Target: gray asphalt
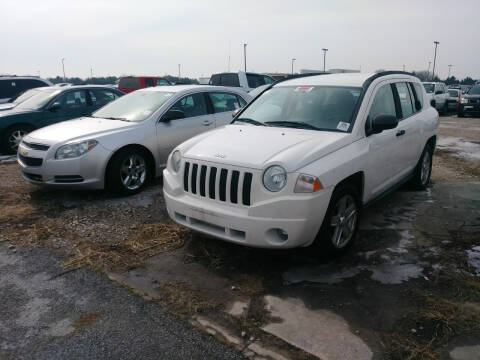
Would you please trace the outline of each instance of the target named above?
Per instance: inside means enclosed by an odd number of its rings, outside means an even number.
[[[106,276],[84,269],[79,270],[55,277],[64,270],[58,266],[58,260],[49,249],[10,249],[4,241],[0,246],[0,359],[185,359],[243,359],[242,355],[235,350],[219,343],[211,337],[201,334],[188,323],[168,314],[159,307],[131,293],[126,289],[110,281]]]

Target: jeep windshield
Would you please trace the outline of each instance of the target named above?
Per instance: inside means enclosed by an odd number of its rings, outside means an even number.
[[[234,122],[241,123],[248,123],[254,125],[261,125],[279,127],[297,128],[321,131],[334,131],[347,132],[351,129],[356,106],[362,89],[357,87],[319,86],[311,86],[307,85],[289,87],[283,86],[269,89],[253,102]]]
[[[142,91],[137,90],[129,94],[125,95],[110,103],[93,113],[92,117],[99,118],[137,122],[145,120],[175,94],[173,92],[153,91]]]

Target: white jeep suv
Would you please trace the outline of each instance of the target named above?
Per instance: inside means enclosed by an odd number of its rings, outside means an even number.
[[[375,75],[357,74],[337,74],[306,77],[288,80],[275,84],[238,113],[230,125],[195,137],[181,144],[170,154],[167,167],[164,171],[164,195],[169,215],[174,221],[197,231],[239,244],[258,247],[287,248],[311,245],[316,239],[333,253],[343,252],[352,244],[358,225],[361,208],[409,179],[416,189],[424,189],[429,181],[438,124],[438,112],[427,102],[425,90],[417,78],[403,72],[384,72]]]

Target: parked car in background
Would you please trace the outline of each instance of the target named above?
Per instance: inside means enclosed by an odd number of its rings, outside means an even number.
[[[445,114],[448,112],[448,102],[447,102],[449,95],[445,84],[440,82],[422,82],[423,85],[426,91],[427,95],[428,101],[434,100],[434,106],[440,113]]]
[[[266,84],[272,84],[274,81],[270,76],[266,75],[252,73],[240,71],[237,73],[224,73],[214,74],[211,76],[209,84],[216,86],[239,87],[248,92],[253,89]]]
[[[89,114],[103,106],[109,102],[123,95],[120,91],[108,87],[91,85],[81,85],[61,87],[54,86],[43,88],[38,88],[38,94],[31,97],[20,103],[12,109],[0,112],[0,129],[1,149],[3,153],[11,154],[17,152],[18,145],[24,136],[28,133],[36,129],[63,121]]]
[[[447,100],[448,108],[449,111],[453,111],[457,112],[462,96],[462,94],[461,89],[457,88],[451,89],[453,88],[451,88],[447,90],[449,96]]]
[[[18,96],[9,100],[11,101],[1,104],[0,105],[0,111],[10,110],[16,106],[20,103],[37,94],[47,87],[38,87],[40,88],[35,88],[27,90],[21,94],[17,95]]]
[[[50,86],[53,84],[49,81],[38,77],[30,76],[0,76],[0,104],[7,102],[16,97],[27,90],[34,88],[41,87]]]
[[[24,178],[35,184],[57,186],[101,189],[106,187],[118,193],[131,194],[141,190],[150,178],[161,175],[162,170],[172,149],[182,142],[193,136],[232,122],[232,111],[246,105],[251,98],[241,90],[222,87],[187,85],[183,86],[154,87],[133,92],[107,105],[89,116],[50,126],[36,131],[27,135],[19,146],[18,159]]]
[[[169,157],[167,169],[163,173],[164,197],[169,215],[175,222],[200,232],[238,244],[256,247],[287,248],[310,245],[316,240],[333,253],[341,253],[351,245],[358,227],[361,208],[408,180],[415,189],[424,189],[429,181],[438,124],[438,113],[429,104],[423,87],[417,78],[402,72],[383,72],[376,74],[335,74],[298,78],[276,83],[239,112],[231,125],[195,137],[176,147]]]
[[[128,76],[119,78],[118,89],[125,93],[129,93],[136,90],[144,88],[159,86],[166,86],[171,84],[167,79],[162,77],[148,76]]]
[[[472,86],[468,92],[462,96],[462,98],[458,107],[458,111],[457,113],[459,117],[463,117],[470,114],[473,115],[480,115],[480,84],[476,85]]]
[[[462,94],[464,94],[468,92],[471,88],[473,86],[469,85],[460,85],[462,92]]]

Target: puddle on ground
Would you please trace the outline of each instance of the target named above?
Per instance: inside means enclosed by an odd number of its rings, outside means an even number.
[[[480,276],[480,246],[475,246],[470,249],[466,251],[468,256],[468,262],[471,267],[475,269],[474,271],[475,275]]]
[[[335,284],[347,279],[355,276],[365,269],[361,267],[339,269],[330,264],[326,264],[312,267],[301,267],[288,270],[282,274],[285,284],[294,284],[304,282],[324,283],[329,284]]]
[[[423,267],[418,264],[383,264],[381,265],[368,267],[368,270],[372,271],[371,279],[381,282],[383,284],[388,284],[393,285],[400,284],[413,278],[417,278],[421,276],[423,272]]]

